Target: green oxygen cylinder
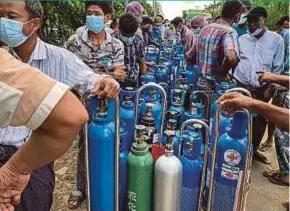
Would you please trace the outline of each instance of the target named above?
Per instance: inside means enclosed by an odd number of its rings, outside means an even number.
[[[126,211],[132,211],[134,210],[139,211],[151,211],[151,200],[153,172],[153,160],[152,156],[149,152],[147,143],[145,141],[147,137],[143,134],[146,134],[146,130],[145,126],[141,125],[136,125],[135,128],[135,135],[136,133],[135,142],[132,144],[131,151],[128,156],[127,161],[127,171],[128,175],[127,180],[127,206]]]

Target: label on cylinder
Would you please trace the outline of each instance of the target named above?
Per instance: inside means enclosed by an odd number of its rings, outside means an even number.
[[[224,155],[224,159],[226,163],[232,166],[234,165],[238,165],[239,164],[241,160],[241,157],[240,153],[235,150],[231,149],[230,149],[226,151],[225,151]]]
[[[128,210],[131,211],[136,211],[136,205],[137,197],[137,193],[136,193],[129,191],[128,192]]]
[[[229,180],[238,180],[239,176],[239,169],[238,167],[234,167],[229,165],[227,165],[223,163],[222,166],[221,176]]]

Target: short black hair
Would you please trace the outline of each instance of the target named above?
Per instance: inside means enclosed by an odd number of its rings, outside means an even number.
[[[138,22],[135,16],[129,13],[127,13],[120,17],[119,22],[119,30],[123,32],[128,34],[132,34],[136,32],[139,26]]]
[[[183,24],[183,21],[181,17],[177,17],[172,20],[172,24],[176,26],[180,24]]]
[[[241,1],[237,1],[227,0],[229,1],[225,1],[223,5],[221,14],[221,18],[231,19],[235,17],[237,14],[242,12],[243,7],[243,3]]]
[[[44,15],[44,13],[42,5],[38,0],[25,0],[25,9],[30,13],[30,17],[31,19],[36,18],[38,18],[42,20]]]
[[[112,12],[111,4],[107,2],[95,1],[86,1],[85,6],[86,11],[88,7],[92,5],[96,5],[101,8],[105,15],[113,13]]]
[[[289,22],[289,16],[282,16],[277,23],[277,25],[278,25],[282,26],[286,20],[287,21]]]
[[[165,22],[169,22],[168,18],[167,20],[166,18],[164,21],[165,24]]]
[[[146,16],[144,17],[142,17],[142,25],[150,24],[153,25],[153,20],[150,18]]]

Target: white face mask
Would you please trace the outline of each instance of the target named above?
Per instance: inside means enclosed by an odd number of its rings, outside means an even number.
[[[254,37],[255,37],[261,33],[263,29],[264,19],[263,21],[260,26],[260,27],[256,29],[257,30],[252,33],[249,31],[249,28],[248,30],[248,34]]]

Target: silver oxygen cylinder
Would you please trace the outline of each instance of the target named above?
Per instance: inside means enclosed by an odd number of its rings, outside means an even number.
[[[154,172],[154,206],[153,211],[180,211],[180,194],[181,190],[182,170],[182,165],[180,161],[173,153],[173,136],[175,135],[175,131],[166,130],[165,134],[168,138],[167,144],[165,150],[165,154],[160,157],[157,161],[155,165]]]

